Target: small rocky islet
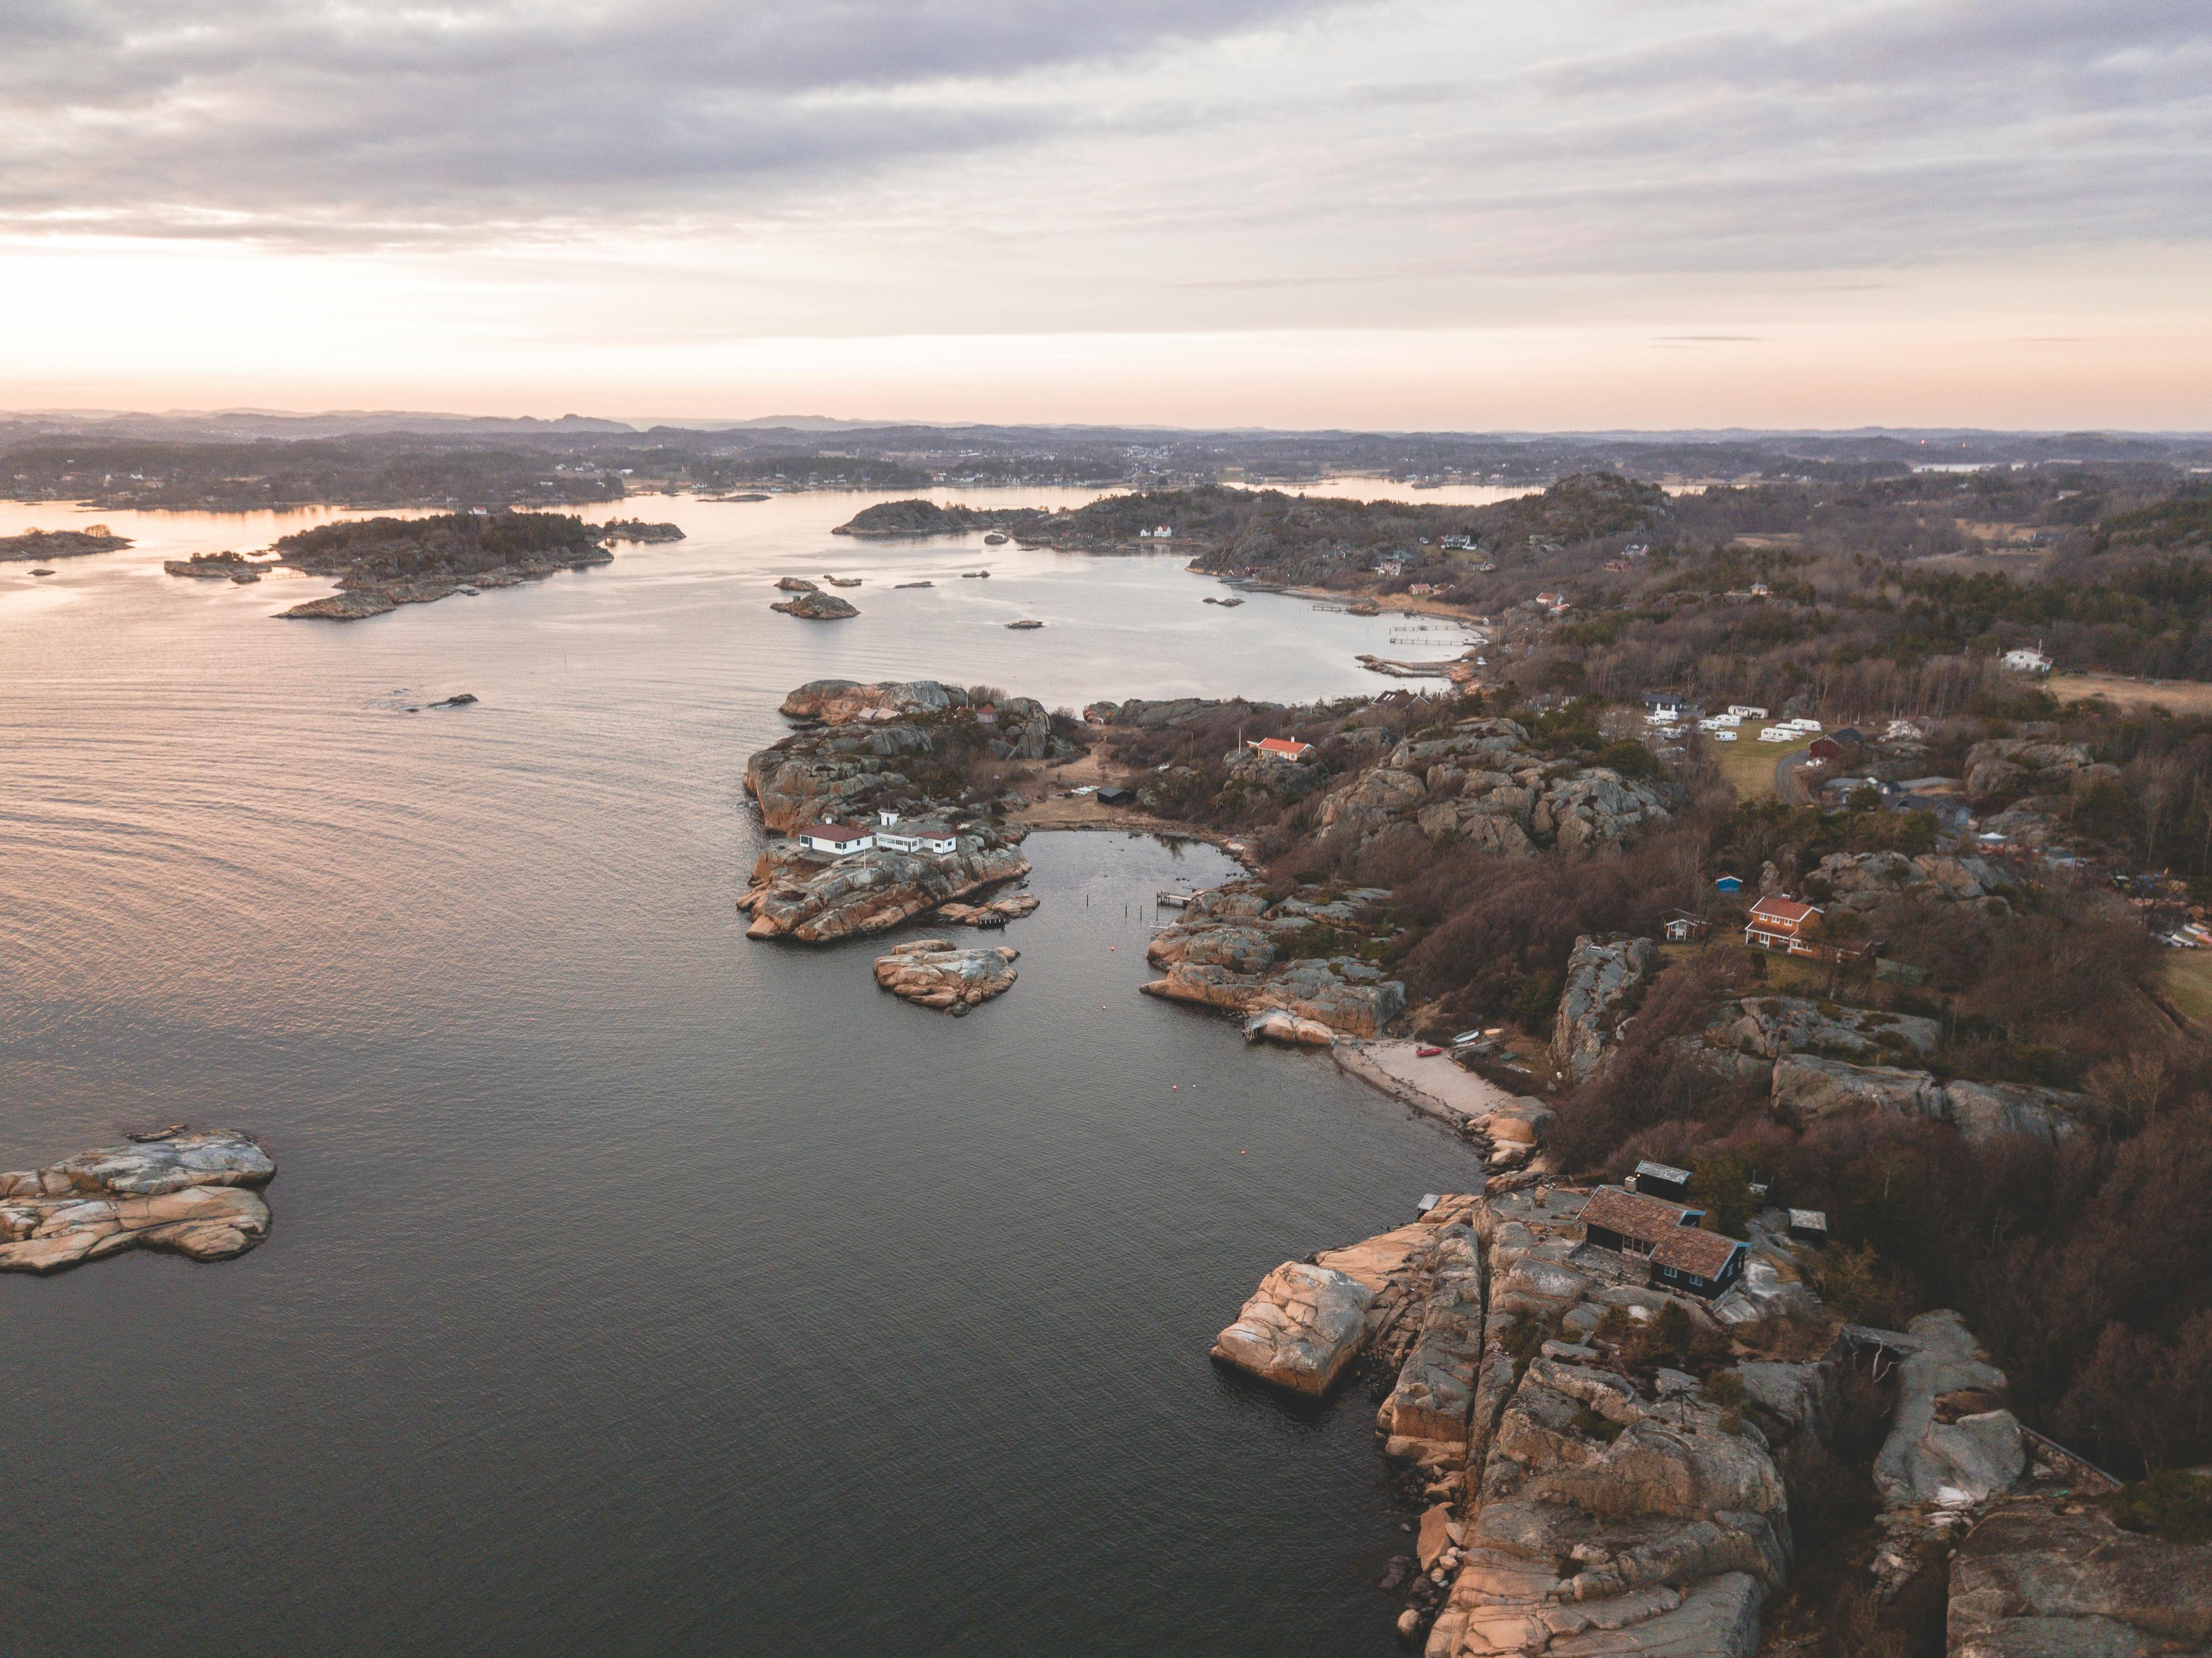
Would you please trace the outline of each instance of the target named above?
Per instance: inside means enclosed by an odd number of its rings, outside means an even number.
[[[46,1273],[138,1248],[170,1250],[202,1261],[226,1260],[246,1252],[267,1237],[271,1217],[258,1193],[277,1173],[273,1161],[251,1137],[234,1130],[185,1132],[83,1152],[44,1169],[0,1173],[0,1271]]]
[[[1011,947],[966,947],[945,938],[927,938],[899,944],[873,963],[877,984],[907,1000],[959,1016],[1011,989],[1018,975],[1012,964],[1020,953]]]

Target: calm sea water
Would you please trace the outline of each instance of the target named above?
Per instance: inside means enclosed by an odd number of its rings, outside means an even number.
[[[149,1654],[1357,1654],[1389,1652],[1395,1605],[1368,1585],[1403,1537],[1361,1395],[1300,1411],[1213,1370],[1208,1341],[1272,1265],[1407,1218],[1415,1196],[1476,1177],[1459,1145],[1306,1056],[1243,1049],[1231,1025],[1136,996],[1153,890],[1223,873],[1217,854],[1105,834],[1033,837],[1041,911],[1003,935],[1024,951],[1018,987],[964,1022],[909,1008],[874,990],[868,942],[815,952],[746,942],[732,905],[761,841],[738,784],[745,755],[781,732],[780,695],[809,677],[935,674],[1078,704],[1094,696],[1206,692],[1300,697],[1376,689],[1352,661],[1390,627],[1267,597],[1223,612],[1175,560],[1090,560],[949,543],[858,546],[825,532],[870,498],[813,496],[750,505],[639,502],[691,530],[685,544],[623,550],[612,567],[345,626],[268,619],[320,583],[186,584],[161,574],[162,556],[263,544],[304,520],[99,513],[137,548],[0,578],[0,1166],[21,1168],[174,1118],[257,1131],[280,1162],[270,1242],[222,1266],[133,1255],[47,1280],[0,1278],[1,1614],[11,1649]],[[860,574],[859,621],[806,625],[767,611],[775,575]],[[65,510],[8,505],[0,531],[72,522]],[[466,710],[404,711],[459,689],[483,699]]]

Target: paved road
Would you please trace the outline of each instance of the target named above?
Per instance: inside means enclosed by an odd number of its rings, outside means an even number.
[[[1800,788],[1798,773],[1811,762],[1809,748],[1785,755],[1777,762],[1774,773],[1777,799],[1788,806],[1809,804],[1809,799]]]

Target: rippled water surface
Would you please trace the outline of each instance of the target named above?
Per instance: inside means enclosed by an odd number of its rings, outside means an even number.
[[[738,780],[792,683],[827,674],[982,679],[1059,704],[1134,694],[1335,695],[1375,689],[1352,657],[1384,649],[1389,627],[1269,597],[1224,612],[1174,559],[1089,560],[955,542],[857,545],[826,532],[869,497],[799,496],[749,505],[644,501],[621,509],[684,523],[686,543],[621,550],[613,566],[348,625],[270,620],[322,583],[186,584],[161,573],[164,556],[263,544],[307,519],[97,513],[137,547],[0,577],[0,1168],[45,1162],[151,1121],[239,1125],[261,1134],[280,1163],[270,1243],[221,1266],[135,1254],[46,1280],[0,1277],[1,1617],[12,1649],[157,1654],[1382,1654],[1396,1606],[1366,1585],[1402,1539],[1358,1394],[1319,1412],[1293,1410],[1212,1370],[1207,1343],[1268,1266],[1407,1218],[1415,1195],[1474,1177],[1459,1146],[1310,1057],[1244,1050],[1229,1025],[1135,996],[1155,889],[1223,873],[1217,854],[1105,834],[1032,837],[1040,911],[1002,936],[1024,951],[1018,987],[964,1022],[904,1006],[874,990],[866,942],[815,953],[746,942],[732,904],[761,842]],[[808,625],[767,611],[776,575],[860,574],[858,621]],[[84,520],[53,506],[0,505],[0,533]],[[477,707],[407,712],[460,689]]]

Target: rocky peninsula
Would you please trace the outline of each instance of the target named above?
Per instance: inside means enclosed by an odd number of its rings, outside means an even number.
[[[1804,1282],[1809,1264],[1778,1211],[1755,1218],[1745,1277],[1717,1300],[1661,1288],[1650,1263],[1603,1245],[1582,1218],[1598,1193],[1540,1185],[1443,1198],[1413,1224],[1273,1270],[1215,1344],[1216,1358],[1289,1392],[1318,1397],[1364,1362],[1379,1376],[1378,1439],[1425,1497],[1416,1553],[1391,1575],[1410,1594],[1399,1632],[1432,1658],[1535,1658],[1535,1655],[1748,1658],[1759,1648],[1762,1608],[1790,1583],[1798,1547],[1792,1505],[1822,1500],[1836,1478],[1835,1423],[1843,1391],[1887,1370],[1898,1398],[1870,1471],[1881,1493],[1880,1527],[1893,1598],[1918,1570],[1940,1568],[1978,1521],[2014,1526],[2001,1504],[2037,1461],[2002,1399],[2006,1384],[1954,1313],[1928,1314],[1903,1333],[1853,1327],[1827,1313]],[[2005,1569],[1982,1564],[1954,1588],[1988,1621],[1993,1596],[1974,1586]],[[2062,1649],[2002,1644],[1973,1650],[2009,1655]]]
[[[271,1218],[258,1191],[275,1177],[276,1165],[250,1136],[222,1129],[88,1151],[45,1169],[0,1173],[0,1270],[46,1273],[137,1247],[173,1250],[199,1260],[222,1260],[242,1254],[267,1237]]]

